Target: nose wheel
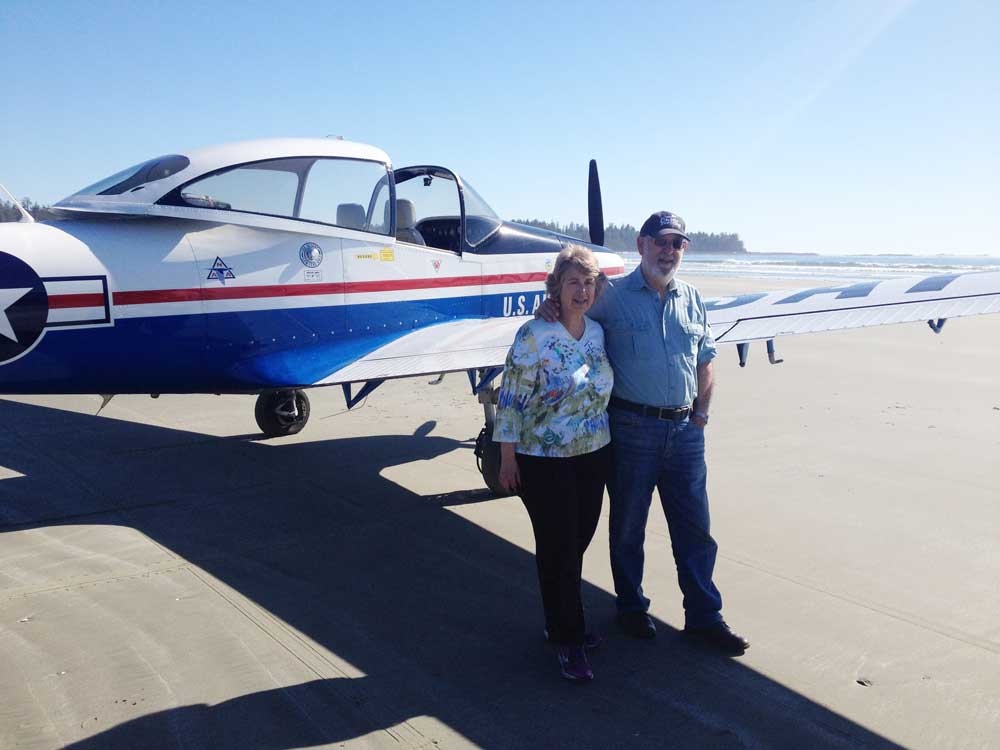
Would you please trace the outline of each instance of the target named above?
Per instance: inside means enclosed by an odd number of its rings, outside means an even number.
[[[298,390],[287,390],[263,393],[258,396],[255,406],[255,419],[261,431],[268,437],[279,437],[298,433],[307,423],[310,412],[310,402],[304,391]]]

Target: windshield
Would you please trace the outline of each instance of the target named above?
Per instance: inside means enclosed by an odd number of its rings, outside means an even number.
[[[478,193],[469,182],[463,179],[462,182],[465,194],[465,206],[467,216],[479,216],[499,220],[499,216],[495,212]]]
[[[470,246],[475,247],[492,234],[501,224],[500,218],[471,185],[463,179],[463,186],[466,214],[466,241]]]
[[[74,196],[89,195],[109,195],[120,194],[150,182],[166,178],[186,168],[191,163],[187,157],[180,155],[167,155],[143,162],[116,173],[73,194]]]

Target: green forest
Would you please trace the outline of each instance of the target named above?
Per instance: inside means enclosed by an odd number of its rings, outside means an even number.
[[[698,253],[712,253],[743,254],[747,252],[743,242],[736,233],[714,233],[692,232],[688,234],[691,240],[689,252]],[[606,227],[604,246],[620,252],[636,252],[636,239],[639,231],[630,224],[620,225],[610,224]],[[514,219],[517,223],[546,229],[589,242],[589,230],[587,226],[577,223],[562,225],[554,222],[532,219]]]
[[[736,233],[713,233],[693,232],[688,234],[691,238],[690,253],[712,253],[743,254],[747,252],[743,242]],[[628,224],[622,225],[610,224],[605,229],[605,246],[613,250],[624,252],[635,252],[638,229]],[[589,230],[587,226],[577,223],[562,225],[555,222],[532,219],[515,219],[517,223],[542,228],[589,242]],[[53,220],[58,218],[48,206],[44,206],[25,198],[21,202],[27,211],[37,220]],[[20,214],[15,206],[8,202],[0,202],[0,222],[11,222],[20,220]]]

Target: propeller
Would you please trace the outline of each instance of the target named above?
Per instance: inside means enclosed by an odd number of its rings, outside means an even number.
[[[592,159],[589,165],[588,196],[588,215],[590,238],[592,243],[603,246],[605,232],[601,191],[596,160]]]

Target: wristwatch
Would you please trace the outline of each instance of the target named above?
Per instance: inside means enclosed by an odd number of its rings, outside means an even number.
[[[695,411],[692,415],[701,418],[707,425],[709,421],[709,415],[703,412]]]

